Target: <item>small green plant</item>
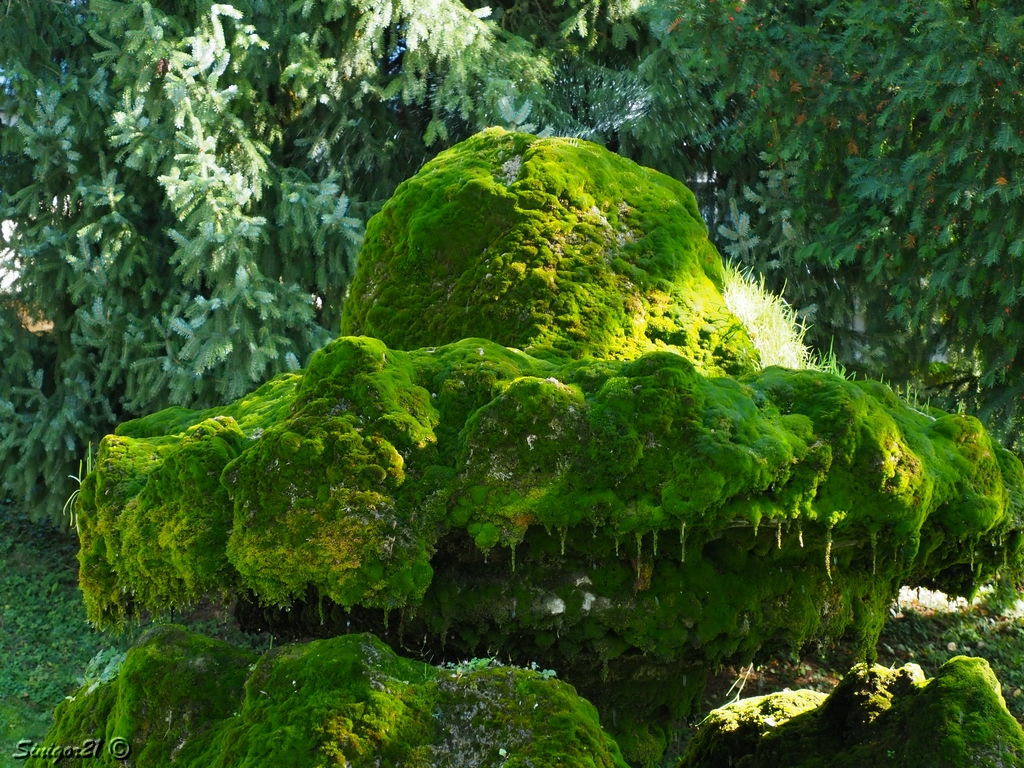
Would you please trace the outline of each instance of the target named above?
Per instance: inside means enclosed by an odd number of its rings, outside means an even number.
[[[536,133],[537,137],[546,138],[554,134],[552,127],[546,127],[537,134],[537,124],[526,122],[532,110],[532,102],[527,99],[522,104],[516,105],[516,96],[514,87],[509,83],[506,94],[498,98],[497,107],[504,127],[511,131],[516,131],[528,133]]]
[[[542,677],[546,679],[552,678],[556,676],[555,670],[549,669],[540,669],[535,661],[530,663],[529,669],[538,673]]]
[[[500,666],[500,662],[494,657],[486,657],[482,658],[474,658],[460,662],[446,662],[442,668],[453,672],[452,678],[461,679],[463,675],[485,670],[490,668]]]
[[[732,263],[726,262],[723,296],[728,308],[744,325],[760,356],[762,367],[775,365],[793,369],[822,369],[817,366],[810,350],[803,342],[807,328],[798,318],[796,310],[781,297],[770,293],[765,287],[764,276],[757,280],[750,270],[744,270]]]
[[[85,472],[83,475],[83,461],[80,459],[79,466],[78,475],[69,475],[69,477],[78,483],[78,487],[71,494],[65,503],[63,510],[64,515],[70,516],[70,527],[75,528],[78,532],[78,525],[77,502],[80,492],[82,483],[85,477],[92,472],[92,455],[91,442],[89,442],[86,456],[84,462]]]
[[[834,352],[833,344],[830,340],[830,344],[828,352],[823,355],[814,355],[810,363],[809,367],[818,371],[835,375],[845,379],[848,378],[846,368],[838,360]]]
[[[84,694],[88,695],[100,685],[114,679],[117,675],[126,657],[126,652],[115,647],[101,649],[89,662],[83,675],[77,681],[80,686],[88,686]],[[66,698],[74,700],[73,695]]]

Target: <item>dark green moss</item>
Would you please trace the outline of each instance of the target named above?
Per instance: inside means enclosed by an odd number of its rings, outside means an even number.
[[[679,768],[858,768],[869,765],[914,768],[992,768],[1024,765],[1024,732],[1007,710],[997,682],[985,659],[957,657],[942,666],[933,680],[925,680],[920,668],[913,664],[897,670],[862,665],[854,669],[827,698],[822,694],[805,691],[786,692],[744,700],[712,712],[692,742]]]
[[[261,658],[181,629],[165,627],[153,632],[130,651],[117,678],[92,690],[83,689],[57,709],[55,724],[43,746],[81,743],[87,738],[125,739],[131,747],[131,765],[139,768],[168,766],[231,767],[357,765],[370,764],[398,768],[437,766],[584,766],[592,768],[626,768],[615,742],[601,730],[595,709],[564,683],[529,670],[506,667],[485,661],[444,670],[402,658],[370,635],[355,635],[282,647]],[[30,759],[27,766],[78,764],[75,760],[54,761]],[[122,765],[103,751],[97,765]]]
[[[449,343],[477,336],[542,357],[563,356],[630,360],[649,350],[670,348],[682,352],[702,370],[736,374],[752,370],[758,357],[743,326],[726,308],[721,295],[723,275],[720,257],[709,242],[692,193],[676,180],[633,163],[594,144],[572,139],[544,139],[494,128],[477,135],[438,156],[398,188],[392,198],[369,223],[360,262],[342,318],[342,333],[375,336],[393,348],[408,349]]]
[[[257,656],[219,641],[196,635],[175,627],[162,627],[146,635],[128,654],[115,680],[80,690],[57,707],[54,724],[43,746],[81,744],[87,739],[103,739],[108,746],[115,738],[127,739],[131,747],[131,764],[135,766],[189,764],[197,745],[213,737],[223,719],[232,717],[242,695],[248,667],[256,662]],[[121,765],[104,749],[96,763],[100,765]],[[29,759],[27,765],[54,765],[54,760]],[[55,764],[81,764],[77,759],[67,759]]]

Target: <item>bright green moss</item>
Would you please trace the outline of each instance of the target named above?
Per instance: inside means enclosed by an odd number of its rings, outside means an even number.
[[[1024,468],[971,418],[912,410],[879,383],[851,382],[823,373],[758,367],[750,338],[722,301],[722,268],[685,187],[585,142],[538,138],[494,129],[444,153],[404,184],[371,224],[342,322],[347,335],[320,350],[304,373],[280,377],[236,404],[203,412],[170,409],[123,425],[102,442],[97,470],[85,480],[81,494],[82,584],[91,621],[115,627],[135,613],[186,604],[205,592],[237,590],[255,628],[273,616],[279,633],[332,634],[356,625],[387,634],[389,617],[418,644],[422,654],[509,655],[555,668],[596,704],[637,765],[653,765],[666,740],[660,724],[691,711],[709,666],[749,661],[758,653],[852,633],[870,656],[896,588],[910,582],[965,595],[1000,569],[1024,572]]]
[[[758,601],[790,593],[795,573],[808,572],[808,588],[819,599],[830,581],[844,586],[836,599],[846,617],[838,628],[864,625],[866,638],[876,635],[876,609],[904,577],[957,581],[965,564],[972,578],[992,575],[1006,546],[1019,558],[1019,511],[1004,483],[1000,463],[1016,467],[971,418],[926,416],[901,405],[885,390],[823,374],[770,369],[741,380],[706,378],[678,354],[650,353],[635,361],[546,364],[478,339],[407,354],[366,338],[342,338],[316,355],[287,416],[248,439],[229,416],[201,420],[178,436],[114,437],[104,441],[99,468],[83,496],[83,542],[103,542],[83,562],[104,564],[118,578],[99,584],[114,604],[121,593],[153,610],[187,601],[234,578],[268,603],[285,605],[311,588],[338,604],[392,608],[419,602],[432,578],[431,558],[438,538],[451,529],[465,529],[481,550],[519,545],[532,525],[556,535],[563,556],[567,532],[580,526],[603,544],[573,546],[610,563],[629,557],[646,592],[652,575],[643,573],[644,547],[651,547],[650,566],[672,564],[682,582],[722,580],[724,563],[742,583],[757,581]],[[702,645],[739,625],[739,597],[717,609],[704,609],[696,635]],[[715,557],[715,573],[690,573],[723,535],[733,542]],[[802,642],[820,623],[788,620]],[[749,573],[778,558],[780,578]],[[624,546],[629,555],[610,552],[610,541]],[[659,534],[664,546],[660,559],[652,552]],[[96,495],[92,483],[114,490]]]
[[[694,195],[676,180],[633,163],[594,144],[572,139],[544,139],[494,128],[477,135],[438,156],[398,188],[383,210],[369,222],[358,270],[343,312],[342,333],[377,337],[393,348],[408,349],[480,337],[542,357],[632,359],[649,350],[669,348],[680,351],[704,371],[737,374],[753,369],[757,356],[748,335],[721,298],[723,268],[698,212]]]
[[[193,599],[201,584],[236,584],[265,604],[285,606],[314,597],[320,613],[358,606],[393,611],[410,634],[470,656],[501,648],[520,663],[535,659],[557,669],[594,702],[625,740],[643,711],[666,717],[687,714],[708,666],[749,661],[759,652],[852,633],[870,655],[897,587],[917,580],[967,592],[1005,565],[1021,567],[1019,462],[996,445],[972,418],[918,414],[878,385],[849,382],[828,374],[772,368],[737,380],[705,377],[680,355],[655,351],[632,361],[540,361],[480,339],[405,353],[364,337],[340,338],[315,356],[285,417],[246,439],[230,419],[210,420],[204,412],[179,435],[107,437],[82,501],[83,562],[107,579],[82,580],[92,621],[111,622],[136,606],[157,609]],[[658,734],[639,729],[631,755],[657,752]],[[116,489],[102,505],[94,488]],[[203,485],[219,476],[219,490]]]
[[[925,680],[920,668],[912,664],[897,670],[861,665],[854,669],[827,698],[822,694],[805,691],[785,692],[744,700],[711,712],[690,746],[679,768],[858,768],[871,765],[913,768],[991,768],[1024,765],[1024,732],[1007,710],[998,683],[986,661],[979,658],[956,657],[942,666],[932,680]]]
[[[601,730],[595,709],[564,683],[531,671],[484,663],[443,670],[399,657],[375,637],[360,634],[283,647],[260,657],[172,626],[153,631],[130,651],[117,678],[92,690],[83,689],[57,709],[55,724],[44,745],[81,743],[86,738],[125,739],[132,747],[131,764],[138,768],[176,766],[200,768],[285,766],[374,765],[406,768],[436,766],[580,766],[586,768],[626,768],[615,742]],[[97,765],[121,765],[104,753]],[[53,765],[48,760],[28,760],[27,766]]]
[[[101,441],[96,471],[83,481],[79,505],[87,513],[79,518],[81,583],[90,620],[108,626],[120,626],[136,610],[135,601],[155,611],[185,605],[210,592],[228,592],[236,584],[235,571],[229,567],[225,550],[232,520],[228,490],[220,478],[225,465],[291,410],[300,376],[286,373],[226,407],[201,411],[173,408],[120,425],[115,434]]]
[[[776,729],[799,715],[813,711],[827,699],[826,695],[817,691],[797,690],[744,699],[713,711],[700,725],[698,734],[690,741],[686,755],[678,768],[714,768],[739,765],[744,758],[749,762],[756,753],[761,740],[772,733]],[[800,759],[800,755],[793,755],[794,762]]]
[[[258,437],[263,428],[278,421],[287,415],[294,400],[296,387],[302,378],[302,374],[284,373],[264,384],[251,393],[228,405],[199,411],[178,407],[171,407],[144,417],[124,422],[117,427],[115,434],[126,437],[176,435],[202,420],[220,416],[229,417],[237,423],[239,429],[248,437]]]
[[[155,609],[174,607],[212,592],[231,590],[235,577],[225,555],[230,520],[228,492],[219,479],[223,467],[240,452],[247,440],[232,418],[222,416],[204,421],[187,429],[182,440],[147,477],[146,485],[125,507],[118,524],[122,531],[121,547],[134,555],[125,561],[122,578],[132,585],[132,592],[140,602]]]

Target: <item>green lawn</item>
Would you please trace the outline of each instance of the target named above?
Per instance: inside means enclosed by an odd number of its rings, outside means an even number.
[[[15,744],[22,739],[40,740],[48,728],[54,706],[76,687],[76,681],[93,655],[114,641],[92,631],[86,622],[84,609],[77,585],[76,536],[33,523],[5,504],[0,510],[0,660],[0,760],[0,768],[13,767],[21,762],[12,759]]]

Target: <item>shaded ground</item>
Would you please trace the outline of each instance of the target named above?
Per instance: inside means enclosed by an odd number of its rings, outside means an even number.
[[[77,583],[76,540],[73,536],[31,523],[6,506],[0,509],[0,767],[17,765],[11,758],[16,742],[22,739],[39,739],[48,728],[52,709],[74,685],[89,659],[109,641],[90,631],[85,622],[85,613]]]

